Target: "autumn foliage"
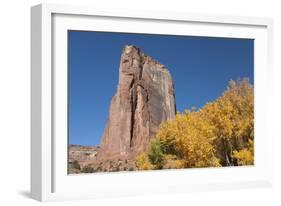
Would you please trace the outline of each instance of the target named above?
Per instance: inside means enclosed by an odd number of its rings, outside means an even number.
[[[254,89],[247,79],[235,81],[231,80],[227,89],[217,100],[208,103],[203,107],[196,111],[195,109],[187,110],[183,113],[178,113],[175,118],[162,124],[155,138],[153,138],[146,153],[141,154],[137,159],[137,165],[139,169],[186,168],[211,167],[249,165],[254,164]]]

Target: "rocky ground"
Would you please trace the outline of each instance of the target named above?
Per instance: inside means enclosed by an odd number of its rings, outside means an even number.
[[[135,160],[123,159],[119,158],[113,159],[109,159],[105,160],[99,159],[99,155],[98,155],[100,150],[99,146],[87,146],[75,145],[71,145],[69,146],[68,169],[68,173],[71,174],[86,173],[103,172],[126,171],[132,171],[136,170]]]

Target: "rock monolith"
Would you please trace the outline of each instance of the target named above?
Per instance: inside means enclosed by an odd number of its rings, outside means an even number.
[[[174,84],[170,73],[166,67],[162,64],[141,52],[139,48],[129,45],[124,47],[121,57],[119,71],[119,81],[115,95],[112,98],[109,110],[109,115],[100,146],[100,153],[99,155],[101,159],[108,159],[125,158],[132,159],[138,154],[146,150],[150,141],[155,135],[161,123],[174,118],[176,111]]]

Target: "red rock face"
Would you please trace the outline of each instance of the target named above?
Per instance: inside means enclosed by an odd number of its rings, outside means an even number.
[[[119,83],[116,92],[111,101],[108,121],[102,139],[100,151],[99,155],[101,159],[132,158],[136,155],[146,150],[149,143],[150,139],[154,137],[161,123],[167,120],[174,118],[176,110],[174,88],[172,77],[164,65],[143,54],[139,49],[134,46],[125,46],[121,56],[119,71]]]

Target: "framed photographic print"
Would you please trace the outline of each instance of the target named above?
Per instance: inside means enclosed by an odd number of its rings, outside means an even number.
[[[270,95],[272,75],[272,20],[267,18],[242,17],[137,11],[133,11],[47,4],[43,4],[31,8],[32,68],[32,110],[31,193],[33,198],[42,201],[105,197],[158,193],[166,193],[254,187],[272,186],[272,136],[267,126],[269,119],[267,111],[270,106]]]

